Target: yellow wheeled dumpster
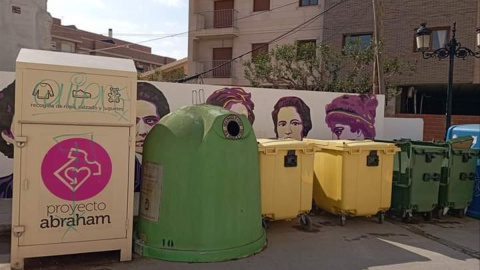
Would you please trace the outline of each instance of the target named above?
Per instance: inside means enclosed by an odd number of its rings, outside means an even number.
[[[313,173],[314,149],[312,144],[300,141],[292,140],[281,140],[257,139],[259,152],[262,214],[265,220],[288,220],[299,216],[302,227],[310,227],[311,223],[307,214],[311,211],[312,203]]]
[[[333,214],[340,215],[342,225],[345,225],[346,216],[367,216],[378,215],[379,224],[383,222],[385,211],[389,209],[391,202],[392,182],[394,159],[394,154],[400,150],[392,143],[384,143],[367,140],[361,141],[337,140],[324,141],[320,140],[306,140],[307,142],[314,143],[315,147],[313,198],[317,207]]]

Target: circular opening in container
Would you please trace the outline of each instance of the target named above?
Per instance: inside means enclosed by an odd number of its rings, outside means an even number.
[[[227,125],[227,131],[230,136],[234,137],[238,136],[240,132],[240,128],[239,124],[235,121],[230,121]]]

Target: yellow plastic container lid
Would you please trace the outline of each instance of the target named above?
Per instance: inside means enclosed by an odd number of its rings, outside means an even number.
[[[257,143],[259,148],[259,151],[263,151],[268,148],[269,149],[274,148],[279,149],[300,150],[304,150],[308,149],[313,150],[313,145],[310,143],[305,141],[301,141],[290,139],[282,139],[278,140],[274,139],[257,139]]]
[[[395,153],[401,150],[397,147],[396,147],[394,143],[390,143],[378,142],[370,140],[323,140],[305,139],[304,141],[311,144],[315,144],[315,150],[323,150],[321,149],[329,150],[344,151],[351,152],[355,152],[367,150],[375,150],[384,151],[390,153]]]

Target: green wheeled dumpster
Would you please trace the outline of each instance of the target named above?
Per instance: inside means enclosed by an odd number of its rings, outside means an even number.
[[[138,226],[135,235],[135,252],[141,255],[171,261],[196,262],[206,262],[221,261],[249,256],[262,250],[266,243],[266,235],[262,225],[258,152],[255,134],[247,118],[216,106],[204,105],[195,105],[182,108],[166,116],[151,130],[146,139],[143,151],[142,177]]]
[[[401,211],[403,220],[408,222],[412,217],[414,212],[421,213],[426,220],[430,220],[432,216],[432,212],[436,209],[438,202],[439,183],[440,183],[443,162],[447,155],[448,149],[445,144],[428,142],[405,140],[398,140],[394,143],[402,150],[395,155],[392,192],[392,201],[391,206],[392,210]]]
[[[449,209],[455,211],[460,217],[464,217],[469,205],[471,204],[474,190],[474,184],[476,173],[477,158],[479,153],[479,149],[471,149],[470,147],[474,138],[470,136],[464,136],[449,140],[447,143],[448,149],[448,166],[445,166],[442,171],[442,178],[440,182],[438,216],[440,217],[446,214]]]

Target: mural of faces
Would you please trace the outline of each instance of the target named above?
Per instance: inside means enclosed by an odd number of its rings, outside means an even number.
[[[14,138],[13,136],[14,132],[13,125],[15,97],[14,90],[15,92],[15,82],[13,82],[0,92],[0,138],[0,152],[4,154],[7,158],[13,158],[13,148]]]
[[[214,91],[211,95],[207,98],[206,103],[212,105],[219,106],[236,113],[241,114],[248,118],[249,122],[253,125],[255,119],[254,110],[254,104],[251,98],[251,93],[246,92],[241,88],[237,88],[233,87],[231,88],[225,88]]]
[[[14,101],[15,82],[13,82],[4,89],[0,91],[0,162],[4,162],[8,159],[13,159],[14,132],[13,127],[14,111],[14,107],[15,99]],[[10,172],[0,172],[0,198],[12,198],[13,182],[13,174]]]
[[[136,127],[136,152],[140,154],[143,152],[143,145],[146,137],[155,124],[157,124],[161,118],[171,112],[167,100],[161,91],[150,83],[142,82],[137,83],[137,104]]]
[[[307,137],[308,133],[312,128],[312,123],[310,113],[310,109],[303,100],[297,97],[289,96],[291,97],[281,97],[275,105],[272,113],[272,117],[274,125],[274,130],[277,138],[285,139],[289,138],[297,140],[303,140],[304,137]]]
[[[353,95],[345,94],[345,95],[335,98],[331,103],[326,105],[326,115],[325,122],[332,132],[332,139],[354,139],[358,140],[365,139],[374,139],[376,134],[375,127],[375,120],[378,103],[375,95]]]

